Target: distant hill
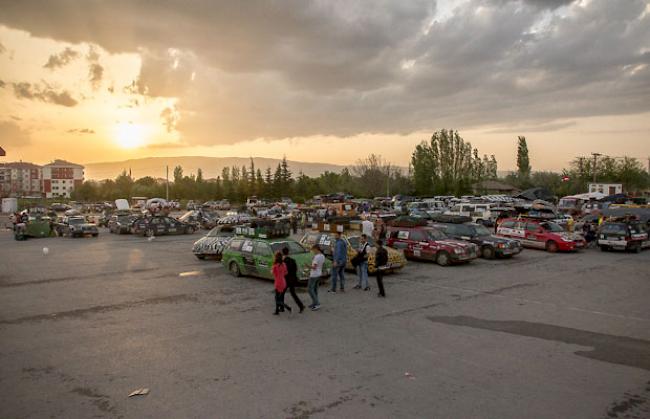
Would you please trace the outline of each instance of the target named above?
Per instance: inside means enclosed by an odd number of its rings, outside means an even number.
[[[185,175],[196,174],[199,168],[203,171],[204,179],[220,177],[223,167],[242,166],[250,167],[250,158],[230,157],[210,157],[184,156],[182,157],[152,157],[114,162],[92,163],[85,164],[85,175],[86,179],[100,180],[116,178],[123,170],[131,171],[133,177],[138,178],[149,176],[156,178],[165,178],[166,166],[169,166],[169,174],[171,179],[174,167],[178,165],[182,166]],[[292,161],[288,161],[290,169],[296,176],[300,171],[311,177],[318,176],[326,171],[339,172],[347,166],[323,163],[315,163]],[[274,171],[281,159],[253,157],[255,166],[264,172],[268,166]]]

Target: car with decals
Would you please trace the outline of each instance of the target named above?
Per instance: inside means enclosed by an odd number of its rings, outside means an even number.
[[[195,225],[189,224],[167,216],[142,216],[133,221],[131,231],[133,234],[145,236],[149,237],[167,235],[193,234],[197,229]]]
[[[435,219],[431,225],[443,231],[448,237],[473,243],[478,246],[480,256],[486,259],[501,258],[508,258],[518,254],[522,251],[522,246],[518,240],[495,236],[485,225],[467,221],[465,216],[460,219],[440,217]]]
[[[99,232],[96,224],[88,222],[84,216],[65,216],[60,223],[57,224],[55,228],[58,236],[77,238],[87,236],[98,237]]]
[[[109,219],[107,225],[110,233],[115,234],[130,234],[132,225],[134,221],[138,218],[136,215],[130,214],[113,214]]]
[[[429,226],[418,226],[390,225],[387,231],[387,238],[388,246],[402,251],[407,259],[416,259],[433,261],[443,266],[470,262],[478,257],[478,246],[474,244],[463,241],[450,238],[440,230]]]
[[[612,219],[607,221],[603,222],[598,231],[598,236],[597,243],[601,250],[605,251],[612,250],[619,250],[632,251],[639,253],[642,249],[650,247],[650,241],[648,231],[648,226],[638,221],[632,221],[621,219]]]
[[[235,235],[235,228],[227,225],[222,225],[213,228],[203,237],[193,244],[192,252],[198,259],[203,260],[207,258],[213,259],[220,261],[222,257],[222,253],[224,249]]]
[[[267,238],[234,236],[222,252],[222,263],[235,278],[244,275],[273,280],[272,266],[275,253],[286,247],[289,249],[289,255],[297,262],[299,282],[305,283],[308,281],[313,255],[299,243],[289,238]],[[323,278],[328,278],[331,271],[331,262],[326,259],[323,268]]]
[[[302,238],[300,243],[309,248],[315,244],[318,244],[327,258],[332,259],[335,240],[334,233],[317,231],[308,231]],[[350,270],[354,270],[351,260],[355,256],[360,245],[360,232],[343,232],[341,238],[345,241],[347,248],[347,258],[346,269]],[[388,257],[388,272],[394,272],[404,267],[407,261],[402,252],[386,246]],[[375,240],[369,236],[368,241],[368,272],[372,274],[377,270],[375,262],[376,244]]]
[[[550,252],[565,251],[576,251],[586,248],[586,242],[583,236],[577,233],[571,233],[566,231],[559,225],[551,221],[541,218],[509,218],[503,220],[499,225],[497,229],[497,236],[518,240],[520,241],[523,247],[533,248],[545,250]]]

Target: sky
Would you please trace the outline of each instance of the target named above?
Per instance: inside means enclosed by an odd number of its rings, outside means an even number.
[[[23,160],[44,163],[59,158],[85,163],[154,156],[286,157],[291,160],[348,164],[375,152],[396,165],[407,166],[415,145],[440,129],[455,129],[482,154],[495,154],[501,171],[515,168],[517,135],[527,137],[533,170],[560,170],[576,157],[597,152],[613,156],[650,157],[650,0],[487,0],[433,1],[275,0],[242,2],[201,0],[113,1],[32,0],[26,1],[0,0],[0,145],[8,152],[5,161]]]

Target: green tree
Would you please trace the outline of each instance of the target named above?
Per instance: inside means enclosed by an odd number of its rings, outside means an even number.
[[[530,182],[531,166],[530,167],[529,154],[525,136],[518,136],[517,159],[517,170],[519,181],[520,187],[525,187],[529,186]]]

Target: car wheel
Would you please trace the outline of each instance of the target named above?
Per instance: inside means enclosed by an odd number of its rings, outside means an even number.
[[[144,235],[147,237],[153,237],[154,235],[154,231],[152,229],[148,229],[146,230]]]
[[[450,262],[450,257],[448,253],[444,251],[442,251],[437,254],[436,261],[438,265],[443,266],[448,266]]]
[[[601,251],[605,252],[609,250],[609,247],[604,245],[601,245],[600,248]]]
[[[637,253],[641,253],[642,249],[641,243],[639,243],[635,245],[634,246],[632,249],[633,252],[639,254]]]
[[[188,227],[186,230],[186,234],[193,234],[194,232],[194,228],[192,227]]]
[[[556,242],[552,241],[548,241],[546,244],[546,250],[551,253],[556,253],[558,250],[558,246]]]
[[[205,255],[196,254],[198,255],[194,255],[198,258],[196,259],[203,260],[205,259]]]
[[[482,257],[485,259],[493,259],[495,255],[495,252],[493,248],[489,246],[486,246],[482,248]]]
[[[98,237],[98,233],[94,233],[93,235],[92,233],[92,237],[97,238]]]
[[[241,272],[239,266],[236,262],[232,261],[229,265],[229,270],[231,274],[235,277],[239,277],[241,276]]]

